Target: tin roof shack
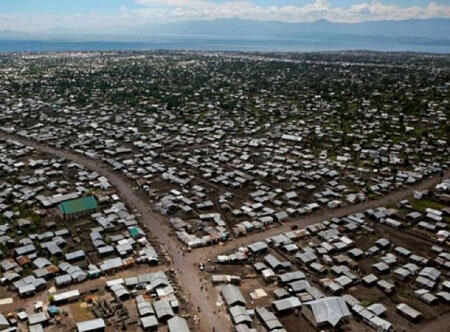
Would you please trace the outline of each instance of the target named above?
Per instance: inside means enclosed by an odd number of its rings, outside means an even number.
[[[257,316],[261,321],[264,327],[268,329],[268,331],[282,331],[284,330],[284,326],[282,324],[274,314],[270,311],[263,307],[259,307],[255,309]]]
[[[98,319],[94,319],[77,323],[77,331],[80,332],[101,332],[105,331],[105,323],[103,319],[101,318],[96,318]]]
[[[158,322],[156,317],[152,315],[148,315],[150,316],[141,317],[140,320],[141,325],[144,331],[156,331],[158,328]]]
[[[8,329],[10,326],[10,324],[6,318],[3,314],[0,314],[0,329],[5,330],[3,329]]]
[[[49,320],[49,319],[46,313],[44,312],[40,312],[28,316],[28,322],[29,326],[40,324],[43,325],[47,325]]]
[[[241,281],[241,277],[236,275],[212,275],[211,278],[213,285],[226,284],[230,284],[239,285]]]
[[[63,202],[58,205],[58,209],[60,213],[65,220],[71,220],[79,218],[85,216],[89,215],[97,211],[98,207],[97,201],[94,196],[88,196],[77,199]]]
[[[228,308],[233,322],[236,325],[244,324],[250,327],[252,323],[252,318],[250,317],[249,312],[246,308],[247,307],[239,305],[235,305],[233,306]]]
[[[221,292],[224,299],[228,307],[230,307],[236,305],[240,305],[245,306],[246,302],[243,295],[238,287],[230,284],[228,284],[221,287]]]
[[[140,295],[136,297],[136,303],[138,312],[140,317],[143,317],[151,315],[154,316],[155,314],[154,310],[149,300],[142,295]]]
[[[54,295],[52,301],[53,304],[58,304],[58,305],[62,304],[76,301],[79,299],[80,295],[79,291],[76,289],[74,290],[72,290]]]
[[[175,316],[175,314],[172,308],[170,301],[166,300],[159,300],[154,302],[153,301],[154,310],[159,321],[164,321],[169,319]]]
[[[300,301],[297,297],[293,296],[289,297],[278,300],[272,302],[272,306],[276,313],[279,314],[284,314],[292,311],[301,306],[301,302]]]
[[[175,316],[168,320],[168,326],[169,332],[190,332],[187,322],[184,318],[177,316]]]
[[[317,328],[323,328],[328,326],[335,327],[342,322],[347,318],[351,316],[351,314],[344,299],[340,297],[327,297],[304,303],[302,306],[302,312],[307,319]]]
[[[405,317],[411,321],[415,323],[420,322],[418,321],[422,320],[423,316],[420,312],[416,310],[407,304],[403,303],[401,303],[396,306],[396,311],[401,315]]]

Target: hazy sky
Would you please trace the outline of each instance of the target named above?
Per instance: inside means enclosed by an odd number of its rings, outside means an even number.
[[[56,28],[79,29],[85,30],[99,28],[127,26],[192,19],[240,18],[262,20],[279,20],[289,22],[301,22],[325,19],[336,22],[358,22],[370,20],[396,20],[416,18],[450,18],[450,0],[365,0],[221,0],[0,0],[0,29],[8,29],[24,31],[38,31]]]

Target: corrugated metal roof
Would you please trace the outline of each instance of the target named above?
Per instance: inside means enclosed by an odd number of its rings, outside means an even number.
[[[280,321],[278,319],[274,314],[263,307],[258,307],[257,309],[256,307],[256,312],[260,318],[264,323],[264,324],[270,331],[276,329],[280,329],[284,328]]]
[[[314,315],[315,319],[318,324],[328,322],[333,326],[334,326],[343,318],[351,315],[345,302],[342,297],[329,297],[318,299],[305,304],[310,307]]]
[[[143,317],[139,320],[141,320],[142,327],[145,329],[154,327],[158,326],[158,322],[156,317],[152,315],[150,316]]]
[[[99,319],[96,319],[85,321],[78,323],[77,322],[77,326],[78,332],[86,332],[95,330],[103,328],[105,328],[105,323],[103,319],[101,318],[97,318]]]
[[[245,304],[246,302],[243,296],[238,287],[229,284],[222,287],[222,294],[228,306],[231,306],[237,303],[240,303]]]
[[[168,320],[168,327],[170,332],[190,332],[190,330],[185,319],[181,317],[177,316],[174,317]]]
[[[63,202],[58,205],[58,208],[62,214],[68,215],[96,209],[98,205],[96,200],[95,197],[91,196],[81,198],[77,199]]]
[[[300,306],[301,304],[300,300],[296,297],[292,296],[291,297],[272,302],[273,305],[278,312],[286,310],[290,310]]]
[[[162,318],[168,316],[173,317],[174,315],[174,313],[171,306],[169,301],[165,300],[161,300],[153,302],[154,309],[157,317],[160,318]]]
[[[238,305],[231,307],[229,310],[233,320],[236,325],[243,323],[249,323],[253,322],[247,310],[244,306]]]

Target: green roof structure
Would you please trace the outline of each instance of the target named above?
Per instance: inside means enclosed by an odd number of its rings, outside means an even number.
[[[132,227],[130,228],[129,229],[129,234],[134,238],[136,238],[139,234],[139,232],[137,228],[136,227]]]
[[[84,197],[76,199],[63,202],[58,205],[58,208],[60,212],[64,215],[71,215],[88,211],[94,210],[98,207],[97,202],[94,196],[86,196],[88,197]]]

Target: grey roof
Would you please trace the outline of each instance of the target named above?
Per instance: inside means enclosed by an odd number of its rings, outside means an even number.
[[[186,321],[184,318],[177,316],[174,317],[168,320],[168,324],[169,332],[190,332],[190,330]]]
[[[378,240],[374,243],[377,245],[384,248],[385,247],[387,247],[390,243],[390,241],[385,238],[382,238]]]
[[[333,326],[336,326],[341,319],[347,317],[351,315],[349,310],[343,298],[339,297],[327,297],[308,302],[305,305],[311,308],[312,313],[317,324],[328,322]]]
[[[37,324],[29,326],[29,332],[42,332],[44,331],[42,325],[40,324]]]
[[[401,267],[397,268],[397,269],[393,271],[395,275],[401,276],[401,277],[405,278],[411,275],[411,272],[408,270],[402,267]]]
[[[440,278],[441,273],[440,271],[433,267],[424,267],[419,273],[420,276],[423,276],[434,281],[435,281]]]
[[[434,288],[434,287],[436,283],[433,281],[427,278],[422,276],[418,276],[416,279],[416,283],[419,285],[429,288]]]
[[[156,317],[152,315],[150,316],[148,316],[140,318],[141,324],[144,329],[150,328],[158,326],[158,321]]]
[[[85,254],[83,250],[78,250],[65,254],[65,259],[71,261],[69,260],[73,260],[85,257]]]
[[[419,270],[419,268],[416,264],[412,263],[408,263],[403,266],[403,268],[404,268],[408,270],[412,273],[414,274],[415,273]]]
[[[317,299],[325,297],[323,293],[318,289],[315,287],[311,287],[313,286],[309,287],[308,287],[306,291],[315,299]]]
[[[100,268],[102,271],[106,271],[112,269],[118,268],[122,266],[123,264],[122,259],[119,257],[115,257],[117,258],[113,258],[105,260],[101,265],[100,263]]]
[[[292,296],[287,298],[272,302],[272,304],[278,312],[286,310],[290,310],[299,307],[301,304],[300,300],[296,297]]]
[[[275,329],[279,329],[283,328],[283,326],[275,315],[264,307],[257,307],[255,311],[263,323],[269,330],[270,331]]]
[[[121,284],[118,284],[110,286],[111,291],[112,291],[117,299],[119,299],[123,296],[127,296],[130,294],[126,288]]]
[[[288,284],[288,290],[293,293],[297,293],[305,291],[310,285],[307,280],[297,280]]]
[[[253,328],[249,328],[247,325],[243,324],[239,324],[235,326],[235,328],[236,332],[257,332],[257,330]]]
[[[153,304],[155,311],[156,315],[159,319],[165,317],[169,316],[172,317],[174,316],[174,313],[171,306],[169,301],[167,300],[158,300],[160,301],[155,301]]]
[[[383,314],[387,311],[386,307],[383,304],[379,303],[375,303],[366,308],[368,310],[375,314],[375,315],[379,316]]]
[[[152,260],[158,259],[158,255],[155,250],[151,245],[147,245],[144,249],[144,253],[147,258],[147,259]]]
[[[349,276],[343,275],[339,277],[334,279],[334,281],[343,287],[346,287],[352,283],[352,280],[348,277]]]
[[[273,269],[275,269],[281,265],[281,263],[276,257],[271,254],[269,254],[264,257],[265,262]]]
[[[264,250],[268,248],[267,244],[261,241],[250,244],[250,245],[246,246],[253,252],[256,252]]]
[[[276,288],[273,292],[275,296],[275,298],[279,298],[277,299],[283,298],[289,296],[289,293],[283,288]]]
[[[438,298],[427,290],[425,289],[419,289],[414,292],[418,298],[425,302],[425,303],[430,304],[438,300]]]
[[[155,313],[153,308],[150,302],[145,300],[142,296],[141,294],[140,296],[136,297],[137,306],[139,314],[141,317],[149,315],[154,315]]]
[[[363,282],[364,282],[368,284],[374,283],[378,280],[378,276],[377,278],[374,274],[370,274],[368,275],[367,275],[362,278]]]
[[[436,296],[447,302],[450,302],[450,293],[445,291],[441,291],[437,293],[436,292]]]
[[[381,272],[382,272],[386,271],[390,269],[389,265],[385,264],[387,263],[381,262],[377,262],[379,263],[372,264],[372,267]]]
[[[374,317],[370,318],[370,324],[376,328],[378,332],[379,331],[390,331],[392,327],[392,324],[386,320],[381,318],[377,316],[372,316]]]
[[[44,322],[48,320],[48,317],[45,312],[39,312],[41,313],[36,313],[28,316],[28,324],[31,325],[39,324]]]
[[[4,315],[0,313],[0,326],[3,327],[8,326],[10,325],[8,321]]]
[[[233,321],[236,325],[243,323],[250,323],[251,325],[252,320],[247,310],[244,306],[238,305],[231,307],[229,310],[232,317]]]
[[[281,282],[285,283],[294,282],[292,281],[302,280],[306,278],[305,274],[301,271],[292,271],[294,272],[289,272],[279,275],[279,278]]]
[[[19,294],[25,294],[33,292],[37,289],[36,288],[33,284],[25,284],[20,286],[19,285],[18,290]]]
[[[71,276],[68,274],[65,274],[55,277],[55,284],[58,285],[63,285],[71,282],[72,280]]]
[[[54,295],[53,300],[56,304],[57,303],[61,301],[65,301],[73,299],[77,299],[80,295],[79,290],[75,289],[76,290],[72,290],[57,294]]]
[[[306,264],[317,259],[317,257],[315,253],[311,251],[308,251],[303,253],[298,253],[294,256],[301,261]]]
[[[41,268],[45,267],[52,264],[51,263],[48,259],[47,259],[44,257],[37,257],[33,262],[33,263],[37,268]]]
[[[98,319],[94,319],[85,321],[78,323],[77,324],[77,328],[78,332],[91,331],[98,329],[105,328],[105,323],[103,319],[101,318],[96,318]]]
[[[412,319],[416,319],[423,315],[418,311],[408,305],[404,303],[401,303],[396,306],[396,309],[401,312],[407,316]]]
[[[34,245],[33,244],[29,244],[27,245],[26,245],[19,247],[15,249],[15,252],[17,256],[27,254],[36,251],[36,249]]]
[[[365,253],[359,248],[353,248],[348,251],[348,253],[355,257],[358,257],[363,255]]]
[[[144,284],[149,285],[150,289],[153,289],[162,286],[166,286],[170,284],[167,278],[167,277],[163,272],[159,271],[160,272],[141,274],[137,276],[137,283],[140,284]]]
[[[232,306],[236,304],[246,304],[246,302],[241,292],[238,287],[235,286],[230,284],[226,284],[228,285],[223,286],[221,290],[223,296],[227,305]]]

